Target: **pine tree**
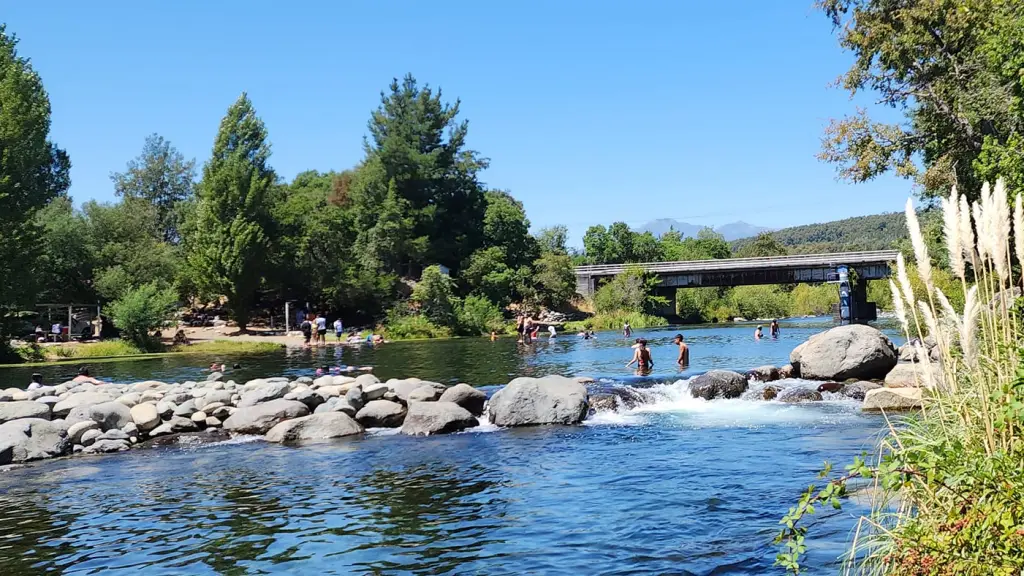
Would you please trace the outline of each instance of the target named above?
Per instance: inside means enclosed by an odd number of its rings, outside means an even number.
[[[234,319],[242,332],[246,329],[262,278],[270,245],[267,231],[271,224],[271,191],[276,176],[267,163],[270,153],[266,128],[257,116],[247,95],[243,94],[229,109],[221,123],[210,160],[206,163],[198,189],[194,223],[186,240],[189,265],[196,285],[207,292],[225,296]]]

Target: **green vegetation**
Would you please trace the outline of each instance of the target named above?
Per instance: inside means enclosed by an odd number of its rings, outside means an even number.
[[[150,358],[168,354],[223,354],[227,355],[264,353],[282,349],[283,345],[278,343],[229,340],[219,340],[198,342],[187,345],[165,346],[154,345],[147,349],[142,349],[125,340],[110,340],[93,343],[80,343],[55,346],[42,346],[30,344],[19,347],[14,350],[21,362],[36,363],[48,363],[86,359],[93,360],[97,359],[127,357]]]
[[[616,311],[607,313],[599,313],[581,321],[566,322],[563,329],[568,332],[578,332],[586,329],[595,330],[621,330],[625,323],[629,323],[633,329],[637,329],[667,326],[668,322],[662,317],[650,315],[639,312]]]
[[[160,289],[154,282],[128,291],[109,305],[109,312],[115,325],[121,332],[123,338],[143,350],[151,350],[161,345],[150,336],[154,332],[170,325],[176,308],[177,296],[173,290],[168,288]]]
[[[770,235],[790,254],[804,254],[893,249],[902,241],[907,240],[905,215],[900,212],[856,217],[831,222],[798,226],[773,231]],[[738,255],[750,250],[749,246],[757,242],[759,237],[736,240],[732,243],[732,248]]]

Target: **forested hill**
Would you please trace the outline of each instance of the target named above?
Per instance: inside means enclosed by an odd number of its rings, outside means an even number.
[[[792,254],[827,253],[838,252],[891,249],[902,239],[907,238],[904,214],[896,212],[849,218],[830,222],[797,226],[773,231],[772,235]],[[732,241],[733,252],[754,241],[753,237]]]

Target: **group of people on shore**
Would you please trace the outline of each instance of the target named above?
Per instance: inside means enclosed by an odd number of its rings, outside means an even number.
[[[326,337],[328,330],[327,316],[316,313],[300,313],[298,317],[302,318],[299,328],[302,333],[305,347],[315,346],[326,346]],[[365,343],[373,345],[384,343],[383,335],[372,333],[364,339],[356,330],[350,330],[346,335],[342,319],[339,317],[332,323],[337,343],[358,344]]]

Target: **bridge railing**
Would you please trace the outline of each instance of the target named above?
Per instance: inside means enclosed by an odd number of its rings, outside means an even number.
[[[769,257],[736,258],[709,260],[596,265],[575,266],[575,273],[579,276],[599,276],[614,275],[622,272],[628,267],[640,267],[649,272],[658,273],[666,273],[700,271],[743,270],[773,268],[788,268],[875,264],[896,261],[898,250],[881,250],[823,254],[813,254]]]

